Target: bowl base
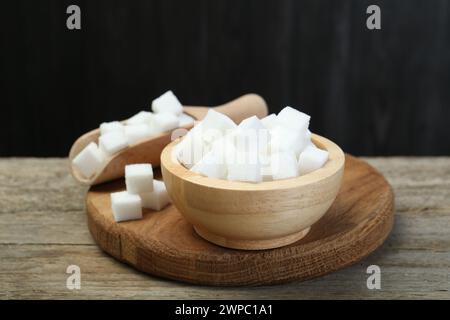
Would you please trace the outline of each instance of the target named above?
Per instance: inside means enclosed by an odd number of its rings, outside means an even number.
[[[212,233],[203,229],[194,226],[194,229],[199,236],[208,241],[217,245],[228,248],[246,250],[257,250],[272,249],[288,245],[293,243],[301,239],[307,235],[310,230],[310,227],[298,232],[282,237],[263,240],[254,240],[232,239],[226,238]]]

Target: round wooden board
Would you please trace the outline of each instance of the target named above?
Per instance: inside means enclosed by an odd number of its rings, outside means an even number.
[[[86,198],[89,229],[94,239],[102,249],[114,257],[144,272],[163,277],[191,283],[224,286],[276,284],[296,280],[304,280],[323,275],[350,265],[365,257],[382,244],[392,229],[394,218],[394,196],[390,186],[381,174],[367,163],[354,157],[347,155],[343,184],[336,200],[323,218],[313,225],[306,237],[290,245],[275,249],[256,251],[246,251],[229,249],[217,246],[204,240],[196,234],[191,225],[186,222],[174,206],[169,206],[159,212],[145,210],[143,220],[115,223],[110,206],[110,193],[125,189],[123,180],[91,187]]]

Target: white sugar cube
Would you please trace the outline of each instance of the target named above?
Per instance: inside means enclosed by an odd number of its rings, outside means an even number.
[[[245,130],[260,130],[265,129],[265,128],[263,124],[260,119],[259,120],[256,116],[252,116],[250,117],[245,119],[241,121],[241,122],[238,126],[238,128]]]
[[[146,111],[140,111],[140,112],[136,114],[127,120],[126,119],[126,124],[129,125],[146,124],[151,125],[153,121],[153,113]]]
[[[173,93],[173,92],[169,90],[165,93],[152,101],[152,108],[153,112],[158,113],[171,113],[176,115],[180,115],[181,114],[183,110],[183,106],[182,105],[178,99]]]
[[[261,165],[259,161],[257,155],[241,152],[237,152],[232,156],[228,155],[227,162],[227,173],[228,171],[227,179],[232,181],[255,182],[261,182],[262,180]]]
[[[280,111],[276,119],[276,121],[279,125],[287,128],[291,130],[299,131],[303,132],[308,129],[309,124],[310,120],[310,116],[291,107],[287,106]]]
[[[271,159],[271,171],[273,180],[292,178],[298,176],[298,165],[296,155],[292,152],[282,152],[278,153],[272,154]]]
[[[123,132],[124,128],[124,126],[121,122],[117,121],[114,121],[110,122],[105,122],[100,125],[100,134],[103,135],[110,132],[114,132],[118,131],[119,132]]]
[[[309,145],[299,156],[298,166],[300,175],[306,174],[310,172],[314,171],[322,167],[327,161],[329,155],[327,151],[319,149],[314,145]]]
[[[236,148],[240,152],[245,152],[257,154],[267,154],[269,149],[269,145],[270,137],[269,131],[265,128],[257,130],[253,129],[246,129],[238,128],[230,134]]]
[[[108,155],[112,155],[127,147],[128,143],[125,134],[121,132],[115,131],[114,132],[106,133],[105,135],[101,135],[99,138],[99,143],[100,149],[106,153]]]
[[[154,115],[153,119],[153,123],[154,129],[156,132],[161,133],[172,130],[179,127],[179,120],[177,116],[171,113],[159,113]]]
[[[169,204],[171,202],[166,189],[165,185],[163,181],[154,180],[153,183],[154,184],[152,192],[141,193],[140,195],[142,202],[142,207],[154,210],[159,211]]]
[[[141,198],[137,195],[131,194],[126,191],[121,192],[111,193],[111,200],[112,210],[115,221],[119,222],[122,221],[140,219],[142,218],[142,207]]]
[[[127,139],[128,145],[132,145],[142,140],[148,139],[149,138],[157,134],[151,128],[149,125],[145,124],[138,124],[134,125],[129,125],[125,126],[124,132]]]
[[[181,113],[178,117],[179,121],[179,126],[181,127],[185,126],[192,125],[194,124],[195,120],[194,118],[185,113]]]
[[[88,178],[95,174],[100,168],[105,160],[105,156],[102,151],[98,148],[97,143],[91,142],[79,153],[77,155],[72,161],[73,164],[77,169],[84,177]]]
[[[133,164],[125,166],[125,179],[127,191],[132,194],[137,194],[145,192],[149,192],[153,191],[153,170],[151,164]]]
[[[297,156],[305,149],[311,137],[308,135],[308,131],[304,131],[290,130],[288,128],[277,126],[270,131],[271,137],[270,143],[270,147],[271,153],[284,152],[294,152],[296,156]]]
[[[271,114],[261,119],[261,121],[265,128],[270,130],[276,126],[276,121],[277,117],[275,114]]]
[[[174,148],[175,155],[179,162],[183,164],[186,168],[190,168],[198,162],[207,152],[208,147],[203,143],[202,135],[202,131],[201,124],[198,124],[192,129],[184,136],[179,144]]]
[[[221,179],[225,179],[227,174],[227,166],[225,162],[221,152],[214,152],[210,151],[199,161],[191,168],[191,171],[195,172],[202,175],[212,178]]]
[[[236,124],[234,123],[232,119],[225,115],[212,109],[209,109],[205,117],[202,121],[203,130],[207,130],[214,129],[224,131],[236,128]]]

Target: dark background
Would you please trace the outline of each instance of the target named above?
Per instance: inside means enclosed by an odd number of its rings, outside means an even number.
[[[311,130],[334,140],[346,151],[359,155],[437,155],[450,154],[450,0],[396,0],[387,1],[285,0],[260,1],[232,0],[174,1],[170,0],[114,1],[10,0],[1,3],[0,94],[1,139],[0,156],[65,156],[74,140],[83,133],[98,126],[102,121],[123,119],[142,109],[149,109],[151,100],[171,88],[185,105],[217,105],[248,92],[258,93],[266,99],[272,112],[276,112],[286,105],[291,105],[311,114]],[[80,5],[82,13],[82,31],[71,31],[66,28],[66,9],[69,4]],[[371,4],[380,5],[382,13],[382,30],[371,31],[366,28],[366,7]]]

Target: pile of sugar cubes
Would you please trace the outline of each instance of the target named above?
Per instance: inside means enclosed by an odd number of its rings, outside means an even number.
[[[111,193],[111,202],[114,219],[118,222],[123,221],[141,219],[142,217],[142,208],[146,208],[158,211],[162,210],[170,201],[164,182],[153,179],[153,169],[151,164],[133,164],[125,166],[125,173],[126,191]]]
[[[255,116],[247,118],[237,125],[227,116],[216,111],[210,109],[204,119],[186,134],[174,149],[174,156],[179,162],[192,171],[207,177],[213,178],[256,183],[260,182],[291,178],[306,174],[322,167],[328,161],[328,152],[315,146],[311,139],[311,133],[309,129],[310,116],[290,107],[285,107],[278,115],[272,114],[260,120]]]
[[[87,145],[73,160],[73,164],[84,177],[89,178],[98,172],[104,163],[109,157],[122,150],[141,141],[182,126],[190,125],[194,123],[194,119],[188,115],[183,113],[183,108],[180,102],[171,90],[167,92],[151,102],[153,112],[145,111],[140,112],[123,122],[115,121],[102,123],[100,126],[100,136],[98,142],[98,146],[94,141]]]

